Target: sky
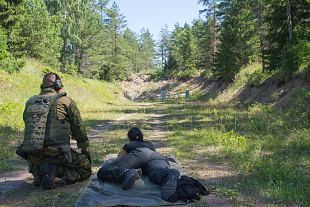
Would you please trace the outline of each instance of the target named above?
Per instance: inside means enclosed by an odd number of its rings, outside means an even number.
[[[118,5],[122,14],[126,16],[127,24],[128,28],[139,34],[142,28],[148,28],[153,35],[153,39],[159,39],[160,30],[166,25],[168,26],[168,30],[171,31],[174,29],[174,24],[179,23],[182,27],[186,23],[191,23],[193,19],[199,19],[199,10],[203,9],[202,5],[198,4],[198,0],[114,0]]]

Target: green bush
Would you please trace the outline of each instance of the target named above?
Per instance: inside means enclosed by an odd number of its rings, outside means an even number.
[[[310,41],[300,41],[295,48],[296,48],[297,53],[298,63],[299,67],[303,70],[307,70],[310,74]]]
[[[74,64],[66,64],[64,68],[65,68],[65,72],[71,75],[77,75],[78,73],[78,69],[76,65]]]
[[[157,69],[159,70],[154,70],[156,71],[151,74],[150,75],[151,79],[155,81],[157,81],[167,78],[167,75],[165,71],[163,70]]]
[[[207,79],[209,79],[213,78],[214,75],[212,71],[210,70],[204,70],[201,74],[201,76]]]
[[[18,63],[11,55],[7,50],[7,38],[5,33],[3,29],[0,26],[0,69],[4,70],[11,73],[17,71],[18,71],[20,65]]]
[[[281,72],[283,76],[286,76],[291,77],[292,74],[298,70],[298,52],[296,46],[288,45],[284,50],[281,59],[281,68],[282,68]]]
[[[253,86],[259,86],[269,77],[270,77],[269,71],[268,73],[264,72],[260,71],[262,70],[257,70],[253,73],[248,75],[247,80],[248,78],[248,80],[247,84],[252,87]]]
[[[298,65],[300,70],[302,73],[302,77],[305,79],[309,81],[310,79],[310,41],[302,41],[298,43],[296,47],[298,61]]]
[[[6,35],[3,29],[0,26],[0,60],[3,60],[7,58],[8,57],[7,44],[7,40]]]
[[[197,69],[194,65],[189,65],[185,68],[187,69],[180,70],[175,72],[173,76],[179,78],[190,78],[195,77],[199,75],[199,71]]]

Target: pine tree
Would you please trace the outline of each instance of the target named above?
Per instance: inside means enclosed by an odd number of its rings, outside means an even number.
[[[179,60],[181,64],[179,66],[178,70],[181,71],[182,77],[184,73],[185,76],[190,76],[194,75],[197,69],[196,63],[197,57],[196,59],[197,55],[196,42],[190,26],[186,23],[183,28],[179,34],[177,35],[177,39],[178,39],[177,43],[179,46],[178,52],[179,52],[181,59]]]
[[[186,77],[193,76],[197,71],[197,47],[196,40],[193,34],[191,27],[187,24],[185,24],[184,27],[179,27],[181,26],[176,25],[171,38],[171,42],[169,46],[169,58],[167,67],[165,70],[167,74],[175,76],[179,76]]]
[[[211,72],[213,70],[214,62],[213,60],[214,56],[213,54],[214,50],[213,37],[213,33],[211,32],[212,24],[213,24],[211,19],[210,18],[205,21],[204,21],[200,19],[193,22],[193,28],[192,26],[193,33],[196,39],[197,57],[197,67],[202,70]]]
[[[1,26],[0,28],[0,69],[10,72],[14,72],[18,70],[18,69],[15,63],[14,65],[14,60],[11,56],[7,49],[8,49],[7,44],[7,36],[3,28]]]
[[[264,49],[266,66],[267,70],[279,70],[286,76],[290,76],[294,71],[298,70],[298,65],[300,65],[298,56],[298,50],[300,43],[309,41],[309,22],[307,21],[310,7],[309,3],[305,0],[300,1],[288,0],[284,1],[276,0],[266,2],[268,10],[265,13],[264,20],[267,26],[267,32],[264,39],[268,40]]]
[[[155,54],[154,48],[155,44],[151,34],[148,29],[144,29],[144,28],[141,30],[140,41],[141,55],[142,57],[144,69],[152,69],[154,65],[153,63],[154,57],[154,52]]]
[[[7,58],[8,58],[7,44],[7,40],[6,35],[3,29],[0,26],[0,61],[2,61],[6,59]]]
[[[23,4],[24,0],[13,0],[15,1],[7,0],[1,0],[0,3],[0,23],[3,28],[4,29],[9,32],[10,32],[11,27],[15,24],[16,20],[20,18],[20,9],[19,7]]]
[[[123,59],[121,51],[121,36],[126,26],[127,22],[124,15],[120,13],[120,10],[117,4],[114,1],[111,8],[106,10],[106,16],[105,20],[106,30],[106,35],[107,47],[105,47],[103,53],[107,55],[107,58],[105,62],[102,67],[102,70],[100,74],[100,77],[105,80],[109,80],[122,79],[126,69],[122,65],[122,59]]]
[[[62,42],[60,36],[60,28],[58,20],[56,16],[50,16],[46,8],[45,4],[43,0],[25,0],[22,5],[23,11],[22,18],[18,19],[12,27],[10,38],[10,42],[13,53],[19,56],[24,55],[40,59],[44,62],[56,68],[59,68],[60,49],[62,45]]]
[[[215,69],[215,64],[216,54],[218,51],[219,37],[218,30],[219,24],[222,20],[222,11],[218,8],[224,3],[220,0],[199,0],[198,2],[203,4],[206,8],[199,12],[205,14],[207,21],[208,19],[209,31],[209,37],[210,35],[209,41],[210,45],[211,46],[207,47],[211,49],[210,54],[210,59],[211,65],[213,72]]]
[[[64,72],[75,73],[75,72],[82,73],[79,60],[81,52],[81,47],[80,49],[81,41],[81,37],[80,33],[84,23],[87,12],[90,6],[89,0],[45,0],[46,5],[48,10],[52,15],[56,15],[59,19],[61,24],[61,37],[63,42],[61,52],[61,62],[62,66],[61,70]]]
[[[235,0],[231,1],[222,1],[218,8],[221,14],[222,21],[220,25],[220,31],[218,51],[216,55],[215,75],[222,78],[226,81],[230,81],[234,79],[235,74],[238,73],[241,67],[245,66],[253,61],[257,60],[259,44],[259,39],[257,34],[255,30],[255,25],[253,13],[251,7],[249,3],[245,1],[238,1]]]
[[[90,77],[96,76],[98,75],[102,65],[104,57],[102,55],[102,47],[104,40],[104,33],[103,35],[104,28],[103,23],[101,17],[98,13],[93,10],[95,8],[88,8],[84,13],[84,17],[80,19],[79,26],[77,33],[80,40],[75,44],[75,64],[77,68],[77,73]]]
[[[159,57],[160,63],[160,68],[163,69],[167,67],[168,61],[169,42],[170,40],[170,31],[169,33],[168,28],[166,24],[165,27],[162,28],[160,32],[160,39],[158,45],[157,53]]]
[[[123,56],[126,57],[127,61],[126,66],[126,76],[127,76],[131,73],[136,73],[141,71],[142,70],[141,63],[141,59],[142,59],[140,55],[140,46],[137,40],[137,35],[129,29],[127,28],[124,33],[123,36]]]

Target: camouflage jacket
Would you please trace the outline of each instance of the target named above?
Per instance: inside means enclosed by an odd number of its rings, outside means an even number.
[[[70,124],[71,132],[71,138],[76,140],[78,148],[85,148],[89,146],[89,141],[87,135],[86,130],[81,117],[79,109],[77,107],[76,103],[70,98],[66,96],[64,96],[59,98],[56,102],[56,113],[57,119],[61,121],[62,120],[68,119]],[[57,93],[54,89],[50,88],[44,88],[46,89],[42,89],[40,95],[49,95],[53,96]],[[24,121],[25,119],[25,112],[24,114]]]

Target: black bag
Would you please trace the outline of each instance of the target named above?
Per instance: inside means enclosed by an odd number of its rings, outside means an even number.
[[[208,195],[210,192],[197,180],[191,177],[185,175],[180,177],[178,182],[177,189],[175,195],[175,201],[180,200],[184,200],[182,201],[189,202],[195,200],[200,200],[200,196],[204,195]]]

